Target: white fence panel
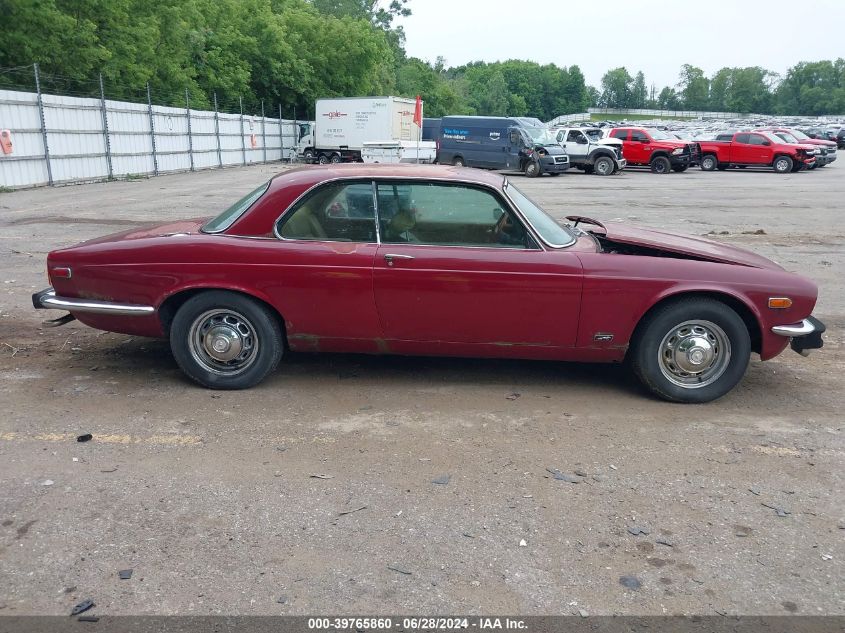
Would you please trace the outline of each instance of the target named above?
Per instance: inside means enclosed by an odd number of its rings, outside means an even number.
[[[234,114],[216,114],[210,111],[190,110],[190,122],[187,109],[117,101],[42,94],[43,109],[39,109],[37,93],[0,90],[0,130],[9,129],[12,134],[13,151],[9,154],[0,153],[0,186],[13,188],[138,175],[203,169],[293,159],[298,129],[295,122],[272,117]]]
[[[8,187],[16,187],[48,184],[48,179],[37,99],[36,94],[0,90],[0,129],[9,129],[12,134],[13,154],[5,155],[0,151],[0,185]]]

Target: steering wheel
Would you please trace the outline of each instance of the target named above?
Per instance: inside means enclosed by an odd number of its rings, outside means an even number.
[[[513,228],[513,223],[508,213],[503,211],[493,228],[491,232],[491,243],[508,243],[509,237],[508,230]]]

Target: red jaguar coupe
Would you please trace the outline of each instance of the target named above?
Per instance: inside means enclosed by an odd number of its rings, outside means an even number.
[[[752,350],[766,361],[790,346],[801,354],[822,346],[823,323],[811,316],[817,297],[817,285],[761,256],[711,241],[570,216],[568,225],[557,223],[503,175],[463,168],[407,165],[333,165],[286,170],[215,217],[180,221],[141,230],[131,230],[51,252],[46,260],[51,287],[32,296],[34,307],[69,311],[56,324],[76,318],[93,328],[136,335],[168,338],[177,364],[196,382],[214,389],[242,389],[258,384],[280,363],[286,351],[491,357],[598,362],[627,362],[646,387],[667,401],[707,402],[728,393],[743,378]]]

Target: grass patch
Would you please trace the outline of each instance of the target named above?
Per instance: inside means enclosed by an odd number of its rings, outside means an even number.
[[[690,121],[695,120],[695,117],[687,117],[667,115],[620,114],[602,113],[591,113],[590,117],[590,121],[619,120],[633,121],[638,120],[667,120]]]
[[[15,190],[10,187],[6,186],[0,186],[0,193],[10,193],[14,191]]]

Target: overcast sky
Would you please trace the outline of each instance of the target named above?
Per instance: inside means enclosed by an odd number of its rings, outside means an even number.
[[[845,0],[708,0],[704,2],[685,0],[604,0],[596,3],[559,0],[410,0],[408,4],[414,15],[397,21],[406,29],[406,54],[433,62],[441,54],[450,67],[477,60],[489,62],[520,59],[566,66],[579,65],[589,84],[598,86],[605,70],[624,65],[632,75],[642,69],[648,85],[676,85],[680,66],[686,62],[702,68],[708,76],[725,66],[761,66],[781,74],[799,61],[814,61],[845,56]]]

